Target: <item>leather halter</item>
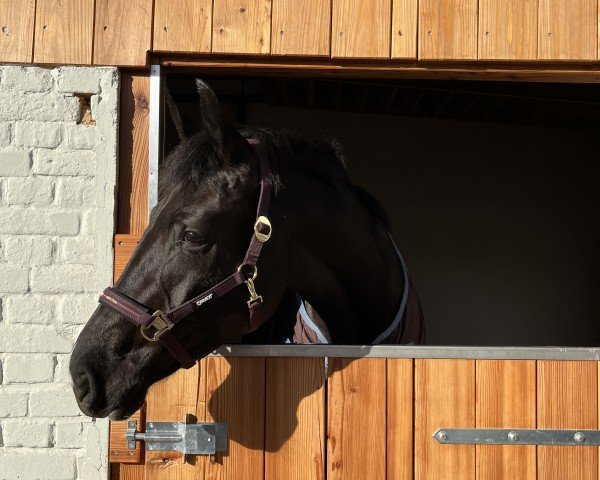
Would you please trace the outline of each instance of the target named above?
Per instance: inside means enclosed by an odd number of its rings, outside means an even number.
[[[250,297],[247,303],[249,310],[249,332],[259,327],[261,323],[259,312],[263,305],[263,298],[256,292],[254,281],[258,274],[257,263],[264,243],[268,241],[272,232],[271,222],[267,219],[273,185],[269,161],[259,141],[254,139],[247,139],[254,149],[260,165],[260,192],[253,234],[243,261],[236,271],[222,281],[179,306],[166,312],[158,310],[152,313],[152,309],[109,286],[101,295],[98,301],[140,326],[142,336],[150,341],[160,341],[180,363],[185,368],[190,368],[195,365],[196,360],[170,331],[178,322],[187,317],[205,305],[223,296],[243,283],[247,286]]]

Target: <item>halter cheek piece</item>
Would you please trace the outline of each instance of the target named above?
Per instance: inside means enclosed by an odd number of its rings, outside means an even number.
[[[177,339],[170,330],[180,321],[214,300],[223,296],[243,283],[247,286],[250,297],[247,303],[249,310],[249,332],[255,330],[262,324],[259,313],[263,305],[263,299],[256,291],[254,281],[258,274],[257,264],[263,245],[271,238],[272,226],[267,218],[273,186],[269,161],[258,140],[248,139],[256,154],[260,165],[260,193],[253,235],[243,261],[236,271],[219,283],[179,306],[167,312],[157,310],[153,314],[151,309],[111,287],[107,288],[100,296],[99,302],[140,326],[142,336],[149,341],[160,341],[181,364],[185,368],[190,368],[195,364],[195,360],[185,347]]]

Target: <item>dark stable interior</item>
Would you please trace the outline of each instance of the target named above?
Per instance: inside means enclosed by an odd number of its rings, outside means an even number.
[[[290,129],[340,140],[352,180],[372,193],[389,213],[395,238],[411,272],[425,311],[428,345],[485,345],[598,346],[600,342],[599,248],[600,112],[599,89],[596,85],[385,79],[202,76],[213,88],[234,119],[241,124]],[[168,75],[166,85],[189,123],[199,115],[193,75]],[[165,107],[165,154],[177,144],[177,135]]]

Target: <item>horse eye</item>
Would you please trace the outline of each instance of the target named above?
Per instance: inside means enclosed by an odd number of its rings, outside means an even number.
[[[184,233],[183,237],[183,241],[185,242],[192,243],[199,243],[202,241],[202,237],[199,232],[192,230],[186,230]]]

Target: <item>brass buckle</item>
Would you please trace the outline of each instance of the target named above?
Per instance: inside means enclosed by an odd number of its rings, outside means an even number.
[[[254,233],[256,237],[259,241],[263,243],[267,242],[270,238],[272,233],[272,226],[269,220],[266,216],[261,215],[257,219],[254,225]],[[269,229],[268,233],[263,233],[259,232],[258,228],[260,224],[266,225]]]
[[[153,321],[145,326],[141,326],[140,329],[142,336],[147,340],[153,342],[157,341],[161,333],[166,330],[170,330],[174,325],[174,323],[168,320],[165,316],[164,312],[158,310],[152,315]],[[149,328],[154,328],[153,334],[151,335],[147,332]]]
[[[258,274],[258,270],[255,265],[253,268],[252,274],[249,278],[245,278],[244,281],[248,289],[250,296],[249,300],[247,302],[248,308],[251,309],[253,305],[259,303],[259,304],[263,302],[262,296],[257,293],[254,282]],[[240,272],[245,265],[243,264],[238,267],[238,272]]]

